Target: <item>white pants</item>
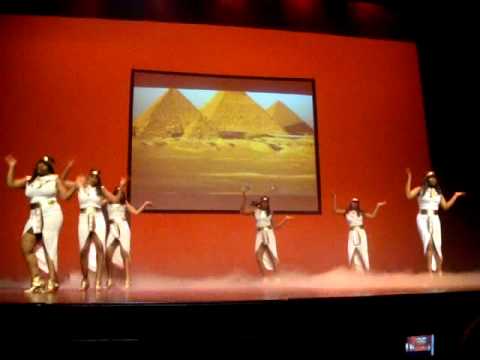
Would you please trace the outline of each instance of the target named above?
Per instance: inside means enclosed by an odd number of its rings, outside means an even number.
[[[90,234],[91,230],[89,227],[88,214],[81,212],[79,216],[79,223],[78,228],[79,242],[80,250],[82,251],[86,245],[87,240]],[[97,236],[101,243],[104,251],[105,251],[106,225],[104,216],[101,209],[94,214],[94,218],[95,226],[93,231]],[[88,250],[88,266],[89,270],[94,272],[97,270],[96,255],[96,250],[94,242],[92,241]]]
[[[129,225],[126,220],[118,220],[114,219],[110,224],[109,232],[106,244],[107,248],[116,240],[118,240],[120,245],[116,247],[114,252],[112,261],[116,265],[120,267],[124,267],[123,259],[121,255],[121,249],[129,254],[131,246],[131,233]]]
[[[49,258],[53,262],[56,272],[58,269],[58,241],[59,235],[63,222],[63,214],[60,206],[57,202],[53,204],[43,206],[41,213],[43,226],[41,226],[41,232],[43,243],[45,248],[39,244],[34,251],[37,258],[39,268],[45,273],[49,273],[49,272],[45,249]],[[36,223],[38,223],[35,215],[35,211],[32,210],[23,230],[22,235],[23,235],[31,229],[35,232],[37,227]]]
[[[264,245],[270,250],[271,254],[275,259],[278,264],[278,256],[277,251],[276,240],[275,235],[273,229],[264,228],[263,230],[257,231],[256,237],[255,248],[255,252],[257,252],[260,246]],[[267,252],[264,252],[262,259],[263,266],[268,270],[274,270],[274,264],[270,256]]]
[[[422,214],[418,213],[416,218],[419,234],[422,241],[424,254],[426,254],[428,245],[432,242],[435,249],[440,258],[443,258],[441,247],[442,240],[441,237],[441,225],[439,216],[434,214]],[[432,260],[432,269],[430,270],[436,271],[437,267],[435,257]]]
[[[358,259],[359,255],[367,270],[371,269],[370,268],[368,250],[367,234],[364,228],[355,227],[349,231],[348,238],[348,259],[350,264],[361,265]],[[357,256],[353,255],[357,254]]]

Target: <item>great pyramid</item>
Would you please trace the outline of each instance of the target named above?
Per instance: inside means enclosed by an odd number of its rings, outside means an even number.
[[[211,126],[217,130],[220,136],[225,137],[241,137],[255,135],[284,135],[288,133],[271,118],[267,112],[243,91],[219,91],[201,110]]]
[[[207,124],[200,111],[180,92],[176,89],[170,89],[157,100],[143,113],[135,120],[133,125],[134,131],[134,136],[145,138],[159,138],[189,136],[202,137],[206,137],[216,133],[214,129]]]
[[[267,109],[267,113],[270,115],[273,120],[283,128],[290,134],[295,135],[308,135],[313,134],[312,128],[305,122],[294,112],[286,105],[282,101],[277,101]]]

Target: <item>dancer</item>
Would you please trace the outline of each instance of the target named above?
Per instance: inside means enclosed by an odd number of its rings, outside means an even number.
[[[273,218],[273,213],[270,208],[269,196],[262,196],[259,202],[251,202],[251,205],[247,205],[246,191],[242,191],[242,202],[240,212],[243,214],[248,215],[253,214],[256,221],[256,230],[257,228],[255,247],[255,253],[258,266],[262,275],[266,275],[277,271],[279,260],[276,243],[276,238],[273,230],[280,228],[289,220],[294,218],[290,216],[285,216],[280,223],[274,225]]]
[[[335,214],[344,215],[349,226],[348,241],[347,247],[349,267],[357,271],[368,272],[370,269],[370,264],[369,260],[367,235],[364,226],[364,216],[368,218],[375,218],[380,208],[386,204],[386,202],[379,202],[372,213],[366,213],[361,209],[359,199],[355,198],[352,199],[346,210],[337,208],[336,199],[336,194],[333,194],[333,207]]]
[[[146,201],[137,209],[130,204],[126,199],[126,195],[123,189],[117,187],[112,194],[117,196],[120,192],[120,199],[116,202],[111,202],[107,205],[110,226],[106,244],[107,248],[106,253],[107,285],[109,289],[112,285],[112,268],[114,264],[125,269],[125,281],[124,288],[130,288],[130,260],[131,238],[131,233],[128,221],[126,215],[127,211],[134,215],[138,215],[148,206],[152,205],[151,201]]]
[[[25,291],[26,293],[45,292],[54,292],[58,290],[59,286],[57,274],[58,268],[58,239],[63,221],[63,214],[56,197],[64,199],[68,197],[68,191],[54,170],[54,159],[49,156],[43,156],[36,164],[32,175],[21,178],[15,178],[15,169],[17,161],[11,154],[5,157],[8,167],[6,182],[9,188],[25,188],[25,195],[30,199],[30,213],[22,234],[21,246],[23,255],[27,263],[31,278],[31,287]],[[49,275],[47,284],[42,276],[41,271]]]
[[[88,281],[89,270],[96,273],[96,290],[101,289],[102,271],[103,271],[106,233],[106,223],[102,208],[108,201],[113,202],[118,202],[122,193],[114,195],[103,186],[100,175],[100,171],[96,169],[91,169],[88,176],[79,176],[75,183],[70,182],[66,182],[67,186],[73,185],[73,189],[78,190],[78,197],[80,209],[78,228],[82,277],[80,288],[82,290],[87,290],[89,286],[89,279]],[[119,186],[122,190],[127,181],[122,177]]]
[[[437,178],[434,172],[430,171],[425,175],[422,186],[411,188],[412,176],[410,169],[406,169],[407,177],[405,192],[407,199],[417,198],[419,209],[416,220],[419,234],[423,244],[423,251],[427,261],[427,268],[430,273],[442,274],[443,256],[441,246],[442,241],[441,236],[441,223],[438,214],[439,205],[444,210],[448,210],[456,201],[461,196],[466,194],[463,192],[455,192],[451,199],[446,201],[439,186]]]

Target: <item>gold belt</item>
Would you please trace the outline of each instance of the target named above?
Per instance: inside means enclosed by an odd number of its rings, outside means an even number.
[[[354,226],[350,226],[350,230],[354,230],[356,228],[364,229],[364,225],[356,225]]]
[[[272,229],[272,226],[265,226],[263,227],[257,227],[257,231],[261,231],[265,229]]]
[[[84,213],[88,211],[86,210],[89,208],[81,208],[80,211],[80,213]],[[99,208],[93,207],[94,211],[99,212],[102,210]]]
[[[116,222],[118,221],[124,221],[127,219],[123,218],[121,219],[109,219],[109,223],[112,224],[118,223]]]
[[[425,215],[426,215],[430,212],[429,211],[425,209],[421,209],[420,212],[420,214]],[[435,215],[438,215],[438,210],[434,210],[431,212]]]
[[[41,203],[30,203],[30,209],[34,209],[41,208]],[[56,199],[50,199],[45,203],[48,205],[52,205],[58,202],[57,201]]]

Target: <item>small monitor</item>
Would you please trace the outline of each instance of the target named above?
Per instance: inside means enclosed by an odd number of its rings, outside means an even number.
[[[434,334],[430,335],[425,335],[411,336],[407,337],[405,345],[405,349],[407,353],[409,353],[413,355],[422,353],[423,354],[430,354],[430,356],[434,356]]]

